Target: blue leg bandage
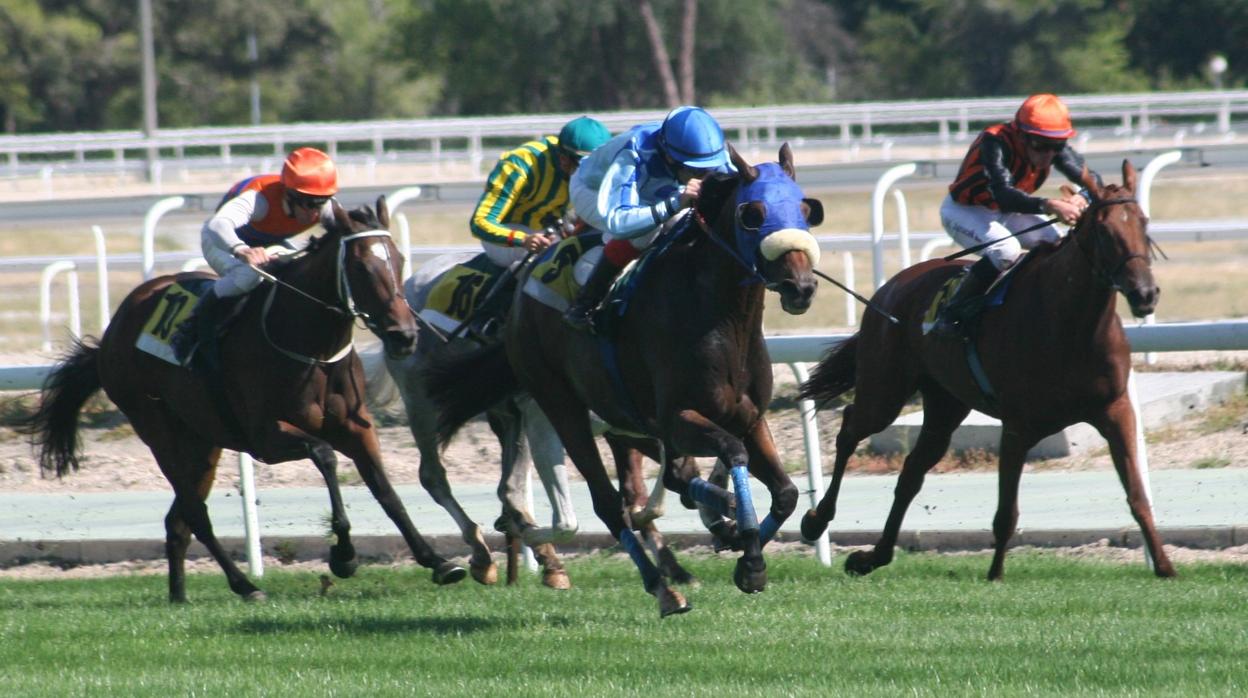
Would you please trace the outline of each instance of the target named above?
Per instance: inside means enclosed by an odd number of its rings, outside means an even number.
[[[752,530],[756,530],[759,526],[755,512],[749,487],[749,474],[745,465],[734,465],[731,470],[731,474],[737,503],[736,511],[738,530],[741,533]]]
[[[776,517],[774,513],[769,513],[764,519],[760,526],[760,541],[764,545],[772,539],[783,523],[784,519]]]
[[[728,512],[728,502],[731,495],[724,489],[707,481],[700,477],[693,477],[688,484],[690,496],[698,503],[708,506],[721,516],[726,516]]]
[[[652,591],[661,581],[661,574],[658,569],[649,559],[640,543],[631,529],[624,528],[619,535],[619,541],[638,569],[643,579],[643,583],[647,591]]]

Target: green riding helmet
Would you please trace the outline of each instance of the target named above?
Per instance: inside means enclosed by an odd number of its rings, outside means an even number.
[[[563,150],[579,159],[587,155],[595,149],[610,140],[611,135],[607,127],[597,120],[586,116],[582,116],[570,121],[561,128],[558,137],[559,145]]]

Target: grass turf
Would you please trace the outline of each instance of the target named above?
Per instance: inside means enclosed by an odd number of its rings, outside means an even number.
[[[275,571],[261,580],[271,601],[253,606],[235,599],[218,573],[190,576],[187,607],[167,606],[163,575],[76,580],[0,582],[0,679],[7,695],[210,695],[239,694],[322,695],[832,695],[1241,695],[1248,690],[1248,623],[1248,568],[1210,564],[1185,566],[1178,580],[1157,580],[1141,567],[1056,557],[1053,553],[1019,551],[1007,560],[1007,583],[984,582],[988,558],[974,555],[905,555],[868,578],[851,578],[795,554],[771,557],[767,592],[745,597],[730,584],[732,559],[692,556],[685,561],[704,583],[687,591],[695,611],[662,621],[631,565],[620,556],[590,555],[570,562],[575,589],[560,593],[541,588],[530,575],[514,588],[483,588],[470,583],[434,588],[423,569],[366,567],[322,596],[317,573]]]

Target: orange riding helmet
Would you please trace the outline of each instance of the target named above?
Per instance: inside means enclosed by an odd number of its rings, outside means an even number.
[[[281,175],[282,184],[288,189],[308,196],[321,197],[332,196],[338,192],[336,167],[327,154],[317,149],[309,147],[302,147],[291,152],[284,163]]]
[[[1043,93],[1029,96],[1016,112],[1015,122],[1022,132],[1049,139],[1067,139],[1075,134],[1067,105],[1058,96],[1051,94]]]

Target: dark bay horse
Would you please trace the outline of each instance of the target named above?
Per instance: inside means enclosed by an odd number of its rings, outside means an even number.
[[[606,435],[617,461],[634,447],[661,464],[660,483],[722,516],[735,512],[737,542],[744,552],[733,577],[744,592],[762,591],[767,581],[762,547],[795,508],[799,492],[783,469],[764,416],[772,392],[772,371],[761,329],[765,287],[779,292],[784,310],[796,314],[808,309],[817,285],[813,272],[819,249],[808,228],[822,220],[822,207],[817,200],[803,198],[793,178],[792,152],[785,144],[777,162],[753,167],[732,151],[737,173],[707,178],[689,224],[672,232],[664,253],[642,257],[647,267],[610,339],[572,331],[561,322],[561,312],[520,292],[506,324],[503,343],[434,367],[429,392],[441,408],[439,430],[443,443],[467,420],[504,397],[522,390],[528,392],[551,420],[573,462],[589,484],[595,512],[637,565],[647,591],[657,597],[661,616],[690,610],[686,599],[673,589],[632,531],[642,524],[624,505],[598,453],[591,429],[591,410],[617,431]],[[734,481],[734,493],[698,477],[689,456],[715,456]],[[749,494],[748,474],[761,479],[772,494],[771,512],[760,525]],[[609,368],[608,354],[616,356],[616,372]]]
[[[883,534],[872,551],[854,551],[844,566],[850,574],[865,574],[890,562],[904,515],[928,472],[945,454],[953,433],[972,408],[999,418],[1004,425],[999,450],[999,501],[993,523],[994,555],[987,578],[1001,580],[1006,547],[1016,527],[1018,488],[1026,454],[1039,440],[1072,424],[1085,421],[1095,427],[1107,441],[1132,514],[1141,529],[1158,577],[1175,575],[1157,532],[1137,465],[1135,415],[1126,391],[1131,354],[1116,308],[1117,293],[1123,294],[1136,318],[1153,312],[1160,294],[1152,273],[1147,221],[1134,196],[1137,173],[1128,160],[1122,166],[1123,184],[1100,187],[1085,170],[1084,184],[1095,197],[1075,227],[1059,244],[1034,249],[1013,276],[1006,304],[984,311],[973,339],[995,399],[973,379],[963,342],[923,334],[921,323],[936,294],[952,276],[962,273],[965,263],[935,259],[905,269],[878,290],[873,300],[903,321],[895,326],[867,312],[858,333],[828,353],[801,389],[801,396],[825,402],[854,387],[854,400],[844,411],[832,481],[820,503],[802,518],[802,537],[813,541],[835,515],[837,497],[847,462],[860,441],[890,425],[916,389],[922,396],[925,418],[916,444],[904,462]]]
[[[433,581],[442,584],[461,580],[467,572],[437,554],[416,531],[384,471],[376,432],[364,403],[365,387],[361,364],[351,345],[355,318],[360,318],[394,356],[411,353],[416,343],[416,323],[399,287],[402,259],[388,232],[389,215],[382,197],[375,212],[365,206],[348,213],[335,203],[333,220],[324,221],[326,233],[301,252],[273,266],[279,282],[247,299],[231,331],[220,340],[221,375],[206,376],[136,349],[136,343],[172,283],[205,278],[203,273],[158,277],[140,285],[124,299],[98,345],[79,343],[46,379],[41,406],[24,426],[40,446],[41,465],[61,475],[78,466],[78,413],[89,397],[102,388],[151,450],[176,495],[165,519],[170,601],[185,602],[184,560],[192,532],[224,570],[231,590],[247,599],[262,600],[265,595],[242,573],[214,535],[206,504],[222,448],[245,452],[268,464],[311,458],[329,487],[336,544],[331,547],[330,569],[342,578],[355,573],[355,554],[337,480],[337,450],[353,461],[367,486],[402,533],[419,564],[433,569]]]

